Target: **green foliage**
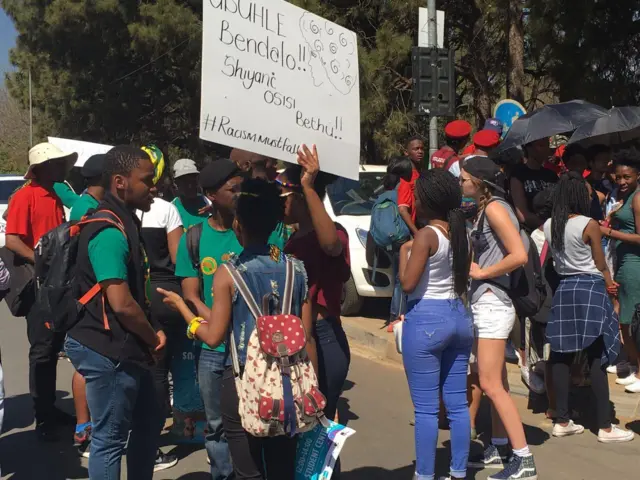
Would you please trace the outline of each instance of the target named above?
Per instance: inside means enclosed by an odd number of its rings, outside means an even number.
[[[23,108],[28,105],[27,71],[32,71],[37,142],[50,134],[110,144],[153,141],[171,155],[191,155],[197,158],[215,154],[221,148],[198,139],[200,95],[202,0],[0,0],[19,32],[17,47],[11,51],[11,60],[18,69],[7,77],[7,88]],[[558,98],[583,98],[602,104],[638,104],[640,88],[637,76],[640,45],[640,0],[437,0],[438,8],[446,11],[446,46],[456,50],[457,114],[480,127],[496,102],[505,97],[509,79],[510,25],[517,21],[524,25],[524,97],[528,108]],[[296,4],[357,32],[359,41],[362,155],[366,162],[382,162],[401,151],[405,138],[415,134],[427,135],[428,119],[414,117],[411,112],[410,48],[417,41],[418,7],[427,5],[425,0],[291,0]],[[527,17],[513,18],[513,12],[521,12],[524,4],[530,9]],[[0,155],[9,155],[0,144]]]

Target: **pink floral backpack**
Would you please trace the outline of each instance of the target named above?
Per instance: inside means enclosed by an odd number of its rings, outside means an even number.
[[[244,372],[241,371],[233,330],[231,331],[230,348],[239,402],[239,412],[243,428],[254,437],[266,437],[286,435],[291,436],[311,430],[324,418],[323,410],[327,401],[319,390],[317,377],[306,352],[306,333],[301,318],[291,314],[295,270],[292,259],[286,258],[286,276],[283,299],[278,304],[282,305],[281,313],[272,315],[270,309],[273,292],[264,296],[262,311],[258,306],[243,278],[233,265],[224,264],[231,275],[235,285],[256,320],[256,327],[251,334],[247,347]]]

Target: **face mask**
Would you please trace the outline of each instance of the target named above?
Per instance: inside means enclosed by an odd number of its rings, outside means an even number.
[[[466,197],[462,197],[461,207],[464,212],[466,220],[474,218],[477,214],[478,210],[478,206],[474,198]]]

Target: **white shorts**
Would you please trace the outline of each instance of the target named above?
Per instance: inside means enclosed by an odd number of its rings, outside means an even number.
[[[476,302],[471,305],[472,316],[475,329],[476,337],[482,339],[508,339],[515,323],[516,317],[515,308],[509,299],[507,304],[501,300],[491,291],[487,291]]]

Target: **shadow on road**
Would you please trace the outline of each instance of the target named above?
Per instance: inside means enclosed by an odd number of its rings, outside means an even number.
[[[415,471],[415,465],[408,465],[398,469],[390,470],[379,467],[363,467],[347,472],[342,472],[340,476],[341,480],[408,480],[412,479]]]
[[[5,412],[3,432],[10,432],[15,429],[23,429],[32,425],[34,421],[33,404],[30,394],[22,394],[20,395],[12,396],[5,398]],[[58,390],[56,394],[57,399],[56,406],[65,411],[70,413],[74,412],[73,399],[68,392]]]
[[[207,472],[191,472],[176,478],[175,480],[210,480],[211,478],[211,473]],[[167,477],[166,476],[167,480],[174,480],[174,477]]]

